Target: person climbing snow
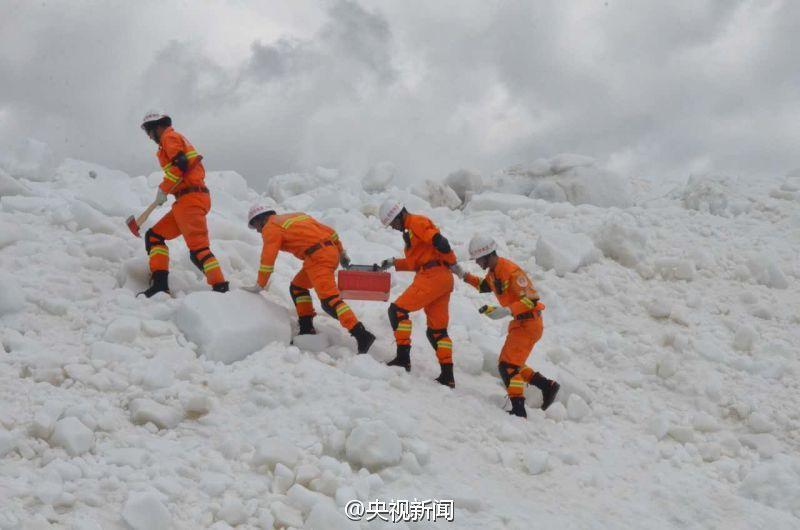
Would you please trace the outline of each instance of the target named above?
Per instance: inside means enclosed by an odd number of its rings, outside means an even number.
[[[151,274],[150,287],[141,293],[149,298],[160,292],[168,292],[169,250],[166,242],[182,235],[189,250],[192,263],[205,275],[207,283],[217,292],[227,292],[230,286],[225,279],[219,262],[210,249],[210,244],[206,218],[211,206],[210,193],[204,182],[205,172],[201,156],[183,135],[174,130],[170,116],[156,111],[149,111],[143,118],[141,127],[158,146],[157,158],[164,173],[163,179],[158,189],[155,203],[164,204],[171,193],[176,198],[169,212],[145,233],[145,247],[148,254]]]
[[[379,268],[385,270],[393,267],[398,271],[415,271],[415,276],[411,284],[388,308],[389,321],[394,331],[397,351],[396,356],[388,365],[401,367],[410,372],[410,359],[412,324],[410,313],[423,309],[427,319],[427,337],[436,353],[441,372],[436,381],[451,388],[455,386],[452,354],[453,344],[448,334],[449,314],[449,302],[454,283],[449,267],[457,261],[448,241],[430,219],[424,216],[409,213],[403,205],[390,198],[379,207],[379,217],[384,226],[402,232],[405,245],[404,257],[384,259]]]
[[[335,279],[335,272],[340,263],[345,269],[349,266],[350,260],[336,232],[307,214],[301,213],[289,213],[280,215],[265,206],[255,205],[248,211],[248,226],[262,234],[263,245],[256,285],[245,289],[252,292],[258,292],[267,286],[279,251],[289,252],[303,262],[302,268],[290,283],[289,290],[297,311],[300,335],[316,333],[313,323],[315,313],[310,293],[312,287],[316,292],[324,311],[337,320],[356,339],[358,353],[367,353],[376,337],[363,326],[347,303],[342,300]]]
[[[482,293],[494,293],[501,307],[485,305],[478,310],[489,318],[496,320],[512,316],[505,343],[499,356],[498,369],[513,407],[509,414],[527,418],[524,392],[526,384],[531,384],[541,390],[543,397],[542,410],[546,410],[554,401],[560,388],[558,383],[545,377],[525,364],[536,343],[543,334],[542,312],[544,307],[535,288],[525,272],[517,265],[508,259],[498,256],[496,242],[490,236],[476,235],[469,241],[469,254],[483,270],[489,270],[483,279],[464,271],[460,265],[454,264],[451,268],[454,274]]]

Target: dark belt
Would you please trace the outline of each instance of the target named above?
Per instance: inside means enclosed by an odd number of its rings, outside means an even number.
[[[309,256],[326,246],[334,246],[334,243],[329,240],[322,242],[318,243],[310,247],[305,250],[305,256]]]
[[[438,260],[433,260],[423,264],[420,268],[420,270],[428,270],[435,267],[440,266],[445,267],[449,267],[449,264],[446,262]]]
[[[202,186],[191,186],[182,189],[176,192],[175,195],[176,199],[181,197],[189,193],[209,193],[208,187]]]
[[[541,311],[537,310],[533,310],[518,314],[514,318],[517,320],[526,320],[539,318],[541,315]]]

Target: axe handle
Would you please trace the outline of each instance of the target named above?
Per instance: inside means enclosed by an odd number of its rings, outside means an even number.
[[[140,227],[148,218],[156,207],[158,206],[155,201],[148,206],[136,220],[137,227]],[[189,166],[184,174],[187,173],[202,161],[202,155],[198,155],[198,157],[192,161],[193,163]],[[167,193],[168,194],[175,190],[179,184],[184,180],[181,177],[170,189]]]
[[[155,201],[148,206],[136,220],[137,226],[141,226],[147,219],[153,211],[157,206]]]

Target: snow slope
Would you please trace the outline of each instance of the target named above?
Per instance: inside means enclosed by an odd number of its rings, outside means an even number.
[[[256,273],[260,238],[245,228],[244,215],[253,200],[278,201],[280,210],[306,210],[337,228],[354,261],[369,263],[401,252],[398,234],[382,228],[372,213],[389,193],[404,199],[411,209],[429,213],[459,250],[478,229],[495,234],[503,252],[530,270],[545,303],[545,335],[530,359],[531,365],[563,383],[560,399],[545,415],[535,408],[540,397],[530,390],[528,421],[510,417],[502,410],[505,393],[494,371],[505,325],[480,317],[476,308],[491,300],[458,283],[451,304],[457,387],[452,391],[432,382],[439,370],[424,336],[424,319],[415,316],[412,374],[383,366],[394,350],[383,303],[355,302],[352,308],[380,338],[368,356],[355,356],[353,340],[326,316],[317,317],[320,336],[294,347],[286,344],[291,307],[287,284],[299,263],[282,255],[268,293],[192,294],[207,289],[180,241],[171,243],[173,298],[136,299],[148,276],[142,242],[128,234],[123,218],[148,203],[159,175],[137,178],[74,159],[55,164],[39,146],[27,151],[32,160],[6,161],[0,170],[0,310],[0,528],[157,529],[304,527],[318,529],[390,527],[378,520],[360,524],[345,520],[343,506],[349,499],[455,499],[455,522],[416,526],[471,528],[797,528],[800,524],[800,429],[798,244],[800,187],[796,178],[757,182],[705,177],[667,191],[643,182],[624,183],[585,157],[566,155],[483,179],[467,170],[410,191],[395,189],[386,164],[368,174],[368,194],[359,181],[330,170],[277,177],[269,188],[274,198],[258,197],[235,172],[210,173],[214,210],[210,218],[213,247],[234,287],[252,283]],[[212,305],[219,296],[238,296],[236,315],[221,315]],[[396,273],[392,293],[400,293],[411,277]],[[428,207],[465,200],[462,208]]]

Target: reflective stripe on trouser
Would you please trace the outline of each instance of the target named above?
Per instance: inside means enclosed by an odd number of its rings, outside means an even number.
[[[411,339],[412,325],[408,313],[424,309],[426,316],[428,329],[445,330],[449,323],[449,305],[450,295],[453,289],[453,276],[450,270],[442,266],[428,270],[416,273],[412,284],[395,300],[394,305],[405,314],[395,314],[398,323],[395,329],[395,338],[398,345],[411,345]],[[452,342],[448,339],[435,346],[441,364],[443,358],[452,360]]]
[[[411,345],[412,322],[409,318],[405,318],[398,321],[397,327],[394,331],[395,338],[398,345]]]
[[[339,253],[336,247],[326,246],[306,258],[303,263],[303,267],[291,281],[292,285],[304,290],[314,289],[318,297],[322,302],[322,306],[326,313],[337,319],[344,328],[351,330],[359,321],[353,311],[341,298],[335,279],[335,272],[339,264]],[[300,309],[296,304],[299,316],[304,316],[299,313]]]
[[[290,284],[290,294],[294,303],[298,317],[312,316],[316,315],[313,305],[313,303],[310,292],[307,288],[300,287],[294,284]]]
[[[149,266],[151,271],[165,271],[169,270],[169,249],[164,243],[149,236],[150,248],[148,253],[149,261]]]
[[[426,334],[428,339],[435,351],[440,364],[450,364],[453,362],[452,357],[452,353],[453,345],[452,341],[448,335],[447,329],[434,329],[428,328]]]
[[[206,216],[210,208],[210,195],[203,193],[193,193],[183,196],[174,203],[170,211],[159,220],[151,229],[165,240],[174,239],[182,235],[188,248],[197,254],[197,259],[203,260],[203,271],[207,281],[211,285],[225,281],[224,276],[217,260],[208,248],[209,241]],[[168,270],[168,255],[157,254],[150,257],[150,270]],[[167,247],[163,245],[153,245],[151,251],[158,246]]]
[[[191,252],[196,264],[201,270],[207,278],[207,282],[211,285],[224,281],[224,277],[222,274],[220,265],[217,259],[211,251],[207,247],[199,250],[195,250]]]
[[[499,368],[501,377],[506,385],[508,396],[512,398],[517,397],[523,397],[524,393],[525,387],[531,380],[536,373],[533,369],[526,365],[521,367],[512,365],[505,363],[500,363]]]

